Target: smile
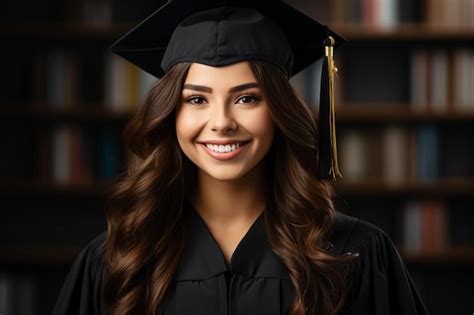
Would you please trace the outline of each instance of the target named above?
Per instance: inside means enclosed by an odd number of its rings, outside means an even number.
[[[234,151],[234,150],[238,148],[243,144],[241,143],[234,143],[232,144],[217,145],[213,144],[206,144],[207,148],[211,149],[212,151],[221,153]]]
[[[245,147],[250,141],[245,141],[247,142],[243,142],[228,144],[217,145],[213,144],[199,143],[210,156],[216,159],[221,160],[228,160],[233,158],[239,154]]]

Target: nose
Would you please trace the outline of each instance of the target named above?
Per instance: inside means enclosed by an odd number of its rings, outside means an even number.
[[[212,130],[215,131],[225,133],[237,129],[237,124],[235,120],[231,109],[230,109],[224,104],[220,104],[217,106],[215,106],[211,113],[210,121],[209,122]]]

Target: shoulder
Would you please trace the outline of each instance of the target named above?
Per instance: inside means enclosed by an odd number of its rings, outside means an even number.
[[[85,247],[82,252],[87,255],[90,255],[92,259],[93,258],[98,260],[103,261],[103,248],[106,238],[107,234],[106,231],[103,232],[96,236],[91,240],[89,242]]]
[[[81,251],[74,261],[64,282],[53,310],[53,314],[101,314],[103,307],[101,299],[103,286],[104,264],[103,246],[106,238],[106,232],[103,232],[92,239]]]
[[[329,231],[329,240],[333,246],[332,251],[337,254],[343,254],[349,252],[358,252],[367,250],[369,246],[378,240],[383,239],[390,239],[386,232],[374,224],[350,215],[339,212],[336,212],[334,221]]]
[[[393,241],[387,233],[377,225],[356,217],[338,212],[336,215],[334,223],[331,229],[329,241],[333,244],[332,253],[340,255],[349,254],[353,254],[357,253],[359,257],[356,261],[358,266],[363,269],[375,268],[384,273],[389,265],[403,265],[405,264],[401,257],[397,248]]]
[[[334,251],[339,254],[359,252],[357,253],[364,254],[371,250],[379,250],[383,248],[382,243],[386,243],[390,246],[394,246],[392,241],[386,232],[376,225],[372,223],[344,213],[336,212],[334,223],[330,230],[330,241],[334,246]]]
[[[351,269],[350,280],[350,303],[346,306],[351,310],[349,314],[372,314],[376,315],[389,314],[428,314],[427,310],[411,276],[395,245],[386,232],[376,225],[361,219],[341,213],[337,213],[335,221],[331,230],[337,231],[331,236],[338,250],[336,254],[358,253],[359,255]]]
[[[102,232],[89,241],[84,247],[76,258],[74,262],[73,267],[78,267],[80,265],[87,267],[91,270],[99,269],[103,267],[104,261],[104,247],[106,236],[106,232]]]

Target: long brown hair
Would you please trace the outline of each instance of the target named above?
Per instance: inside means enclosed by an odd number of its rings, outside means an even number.
[[[123,136],[130,152],[128,170],[117,181],[110,193],[106,206],[106,215],[108,226],[105,253],[107,272],[105,299],[113,314],[159,314],[163,307],[183,253],[184,241],[183,200],[192,193],[191,188],[196,176],[196,167],[182,152],[176,138],[175,127],[175,111],[181,100],[182,88],[191,63],[179,63],[161,78],[150,91],[142,105],[126,126]],[[262,61],[249,61],[250,66],[261,88],[276,126],[273,143],[265,158],[268,186],[266,190],[267,207],[264,212],[265,227],[270,245],[286,266],[296,293],[295,301],[289,310],[289,314],[336,314],[346,301],[348,268],[346,264],[353,256],[333,256],[327,250],[327,234],[334,221],[335,211],[333,201],[334,193],[331,185],[317,178],[318,150],[318,137],[315,113],[296,94],[287,78],[275,65]]]

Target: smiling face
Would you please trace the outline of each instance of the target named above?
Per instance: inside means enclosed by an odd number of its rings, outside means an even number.
[[[244,176],[260,162],[269,150],[273,141],[274,125],[264,96],[248,63],[245,61],[222,67],[214,67],[196,63],[192,64],[187,75],[182,92],[182,99],[176,111],[176,133],[179,144],[184,153],[198,168],[199,175],[207,175],[218,180],[234,180]]]

